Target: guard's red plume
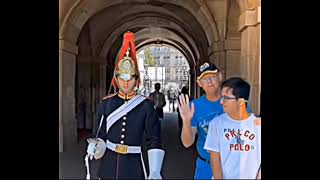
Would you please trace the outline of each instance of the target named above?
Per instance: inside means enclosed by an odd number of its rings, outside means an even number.
[[[139,78],[140,77],[139,73],[137,60],[136,57],[136,50],[134,40],[134,33],[133,33],[129,31],[124,34],[123,39],[122,45],[118,53],[118,55],[116,59],[115,66],[114,75],[112,81],[112,85],[116,88],[117,86],[115,74],[117,73],[119,69],[119,65],[121,61],[125,55],[128,49],[129,48],[130,48],[129,53],[130,51],[129,56],[132,58],[135,70],[135,76],[136,74]],[[140,80],[138,78],[138,85]]]

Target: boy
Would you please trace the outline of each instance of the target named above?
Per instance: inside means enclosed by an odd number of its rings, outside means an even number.
[[[260,152],[261,144],[261,119],[257,119],[254,114],[249,114],[246,107],[250,92],[250,85],[240,78],[230,78],[222,83],[221,88],[221,104],[223,107],[225,113],[217,117],[209,123],[209,129],[204,148],[210,152],[210,156],[214,179],[255,179],[260,177],[261,150]]]

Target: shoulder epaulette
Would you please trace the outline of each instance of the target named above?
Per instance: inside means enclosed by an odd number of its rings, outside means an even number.
[[[102,98],[102,100],[103,100],[107,99],[116,95],[118,93],[113,93],[115,94],[110,94]]]

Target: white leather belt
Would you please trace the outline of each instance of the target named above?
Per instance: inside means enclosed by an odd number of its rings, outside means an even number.
[[[139,146],[130,146],[121,144],[117,144],[113,143],[108,140],[107,140],[106,144],[107,148],[113,151],[121,154],[134,153],[141,153],[141,147]]]

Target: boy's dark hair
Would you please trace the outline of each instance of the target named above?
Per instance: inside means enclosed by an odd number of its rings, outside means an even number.
[[[221,89],[225,87],[230,88],[232,88],[232,93],[237,99],[241,98],[245,98],[243,99],[247,100],[249,99],[250,90],[250,86],[249,83],[245,81],[241,78],[235,77],[225,80],[221,85]]]
[[[155,90],[160,90],[160,83],[155,83]]]

